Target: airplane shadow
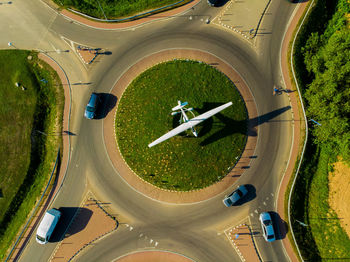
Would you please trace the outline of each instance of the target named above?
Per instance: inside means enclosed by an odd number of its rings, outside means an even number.
[[[257,126],[270,121],[270,120],[287,111],[292,107],[286,106],[265,114],[252,119],[240,121],[235,120],[231,118],[225,116],[221,113],[216,114],[215,117],[210,118],[206,120],[199,125],[201,127],[197,137],[202,137],[209,133],[215,126],[215,128],[219,127],[220,129],[205,139],[200,143],[201,146],[205,146],[218,140],[235,133],[246,134],[249,136],[258,136],[254,128]],[[223,104],[219,103],[205,103],[203,108],[194,108],[200,114],[201,114]],[[216,117],[219,121],[214,120]],[[174,124],[179,122],[177,120]]]
[[[212,128],[219,129],[211,135],[200,142],[200,145],[203,146],[210,144],[219,140],[225,137],[236,133],[245,134],[249,136],[257,136],[255,129],[255,127],[264,123],[268,122],[272,119],[291,109],[290,105],[277,109],[263,115],[248,120],[238,121],[226,116],[222,113],[218,113],[213,117],[207,119],[194,128],[198,131],[198,137],[203,137],[214,129]],[[222,105],[222,103],[204,103],[203,108],[194,108],[194,112],[199,112],[196,115],[204,113],[218,106]],[[180,123],[181,114],[179,113],[174,116],[172,124],[173,128],[177,127]],[[179,134],[181,136],[186,136],[189,138],[195,138],[189,133],[192,131],[188,130]],[[187,112],[187,116],[191,119],[193,116],[191,113]]]

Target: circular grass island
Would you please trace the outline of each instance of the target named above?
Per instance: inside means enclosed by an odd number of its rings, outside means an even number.
[[[156,65],[142,73],[127,87],[119,101],[115,121],[115,129],[117,142],[120,152],[131,169],[144,180],[160,188],[178,191],[188,191],[204,188],[217,182],[223,178],[234,165],[244,150],[247,136],[247,112],[243,99],[231,80],[215,68],[201,62],[185,60],[175,60]],[[193,107],[193,112],[196,116],[232,100],[233,105],[213,116],[195,127],[198,134],[197,138],[188,130],[153,147],[147,147],[150,143],[179,125],[180,115],[171,116],[171,109],[176,106],[178,100],[187,101],[189,107]],[[192,112],[186,112],[189,118],[193,118]]]

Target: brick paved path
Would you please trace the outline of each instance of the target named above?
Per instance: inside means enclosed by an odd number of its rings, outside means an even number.
[[[77,256],[82,251],[90,246],[94,242],[117,228],[118,224],[115,218],[111,217],[103,208],[99,201],[98,201],[90,194],[88,194],[71,223],[63,239],[56,248],[49,261],[57,262],[60,261],[69,261]]]
[[[256,249],[255,250],[255,245],[253,237],[254,232],[251,232],[251,231],[248,225],[244,224],[241,224],[229,230],[228,235],[229,238],[231,242],[234,246],[237,252],[243,261],[252,262],[259,262],[261,261],[258,253]]]
[[[116,261],[121,262],[189,262],[194,261],[181,255],[175,254],[175,253],[159,251],[147,251],[143,252],[138,252],[131,254],[127,255],[116,260]]]

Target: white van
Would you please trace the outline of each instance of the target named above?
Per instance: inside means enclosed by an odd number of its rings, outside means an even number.
[[[36,240],[39,244],[46,244],[50,238],[52,233],[54,230],[59,219],[61,215],[60,211],[56,209],[49,209],[45,214],[37,229]]]

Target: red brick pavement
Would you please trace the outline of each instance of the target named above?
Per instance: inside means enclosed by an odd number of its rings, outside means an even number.
[[[88,196],[80,208],[73,221],[70,225],[63,240],[59,244],[51,257],[50,261],[58,262],[61,261],[68,261],[79,255],[80,252],[86,248],[90,247],[91,244],[100,238],[116,229],[117,225],[117,221],[108,215],[101,207],[100,202],[95,200],[89,193]]]
[[[142,252],[138,252],[127,255],[120,258],[115,261],[122,262],[189,262],[194,261],[181,255],[169,252],[159,251],[146,251]]]
[[[228,231],[228,236],[231,242],[234,246],[237,252],[243,261],[252,262],[260,262],[259,254],[255,248],[255,245],[252,233],[248,225],[244,224],[242,224]]]
[[[282,48],[282,61],[281,61],[283,77],[285,81],[286,87],[287,90],[291,90],[296,92],[289,93],[289,96],[293,112],[294,135],[294,139],[289,164],[287,168],[281,184],[278,196],[277,207],[277,211],[280,216],[284,221],[288,221],[288,217],[285,216],[285,212],[286,208],[285,203],[285,196],[287,189],[289,183],[293,173],[298,156],[301,151],[301,147],[303,140],[300,134],[304,133],[305,124],[301,111],[300,103],[298,95],[296,91],[291,82],[291,77],[289,73],[288,64],[288,56],[287,58],[289,44],[292,40],[293,33],[309,2],[300,3],[298,9],[291,22],[286,33],[283,43]],[[289,257],[293,261],[300,261],[297,255],[294,251],[292,245],[287,236],[282,240],[285,249]],[[281,230],[288,230],[282,227]]]

